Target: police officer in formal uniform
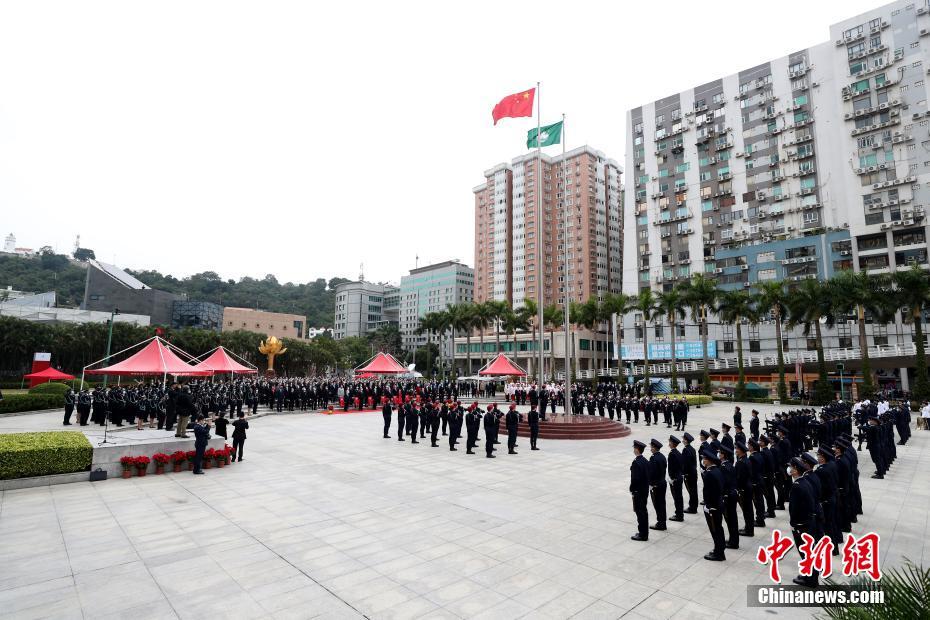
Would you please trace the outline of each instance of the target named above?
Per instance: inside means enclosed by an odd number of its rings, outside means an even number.
[[[734,466],[736,477],[736,484],[738,496],[738,503],[743,515],[744,528],[737,531],[740,536],[754,537],[753,490],[751,465],[747,455],[747,446],[739,441],[735,446],[736,460]]]
[[[790,461],[787,471],[790,475],[792,480],[789,495],[789,519],[796,548],[800,549],[801,544],[803,544],[802,534],[806,533],[817,539],[817,523],[816,498],[811,487],[803,479],[806,468],[801,459],[794,456]],[[793,582],[799,585],[810,587],[817,587],[819,579],[818,573],[814,571],[810,577],[794,577]]]
[[[667,484],[666,479],[667,463],[665,457],[660,451],[663,444],[653,437],[650,443],[650,447],[652,454],[649,461],[649,477],[650,491],[653,507],[656,514],[656,523],[649,528],[660,531],[666,530],[666,492]]]
[[[669,453],[667,459],[668,479],[669,477],[671,494],[673,499],[674,513],[668,520],[679,522],[683,521],[684,506],[683,497],[684,469],[683,455],[678,450],[678,445],[682,442],[675,436],[670,434],[668,442]]]
[[[508,437],[508,454],[518,454],[515,450],[517,438],[517,433],[520,416],[516,410],[516,405],[511,404],[505,417],[505,421]]]
[[[527,417],[527,420],[530,432],[530,440],[531,450],[539,450],[537,443],[538,438],[540,417],[534,405],[532,405]]]
[[[724,482],[724,511],[723,516],[728,532],[728,539],[726,545],[727,549],[739,549],[739,532],[737,511],[738,501],[738,492],[736,482],[736,472],[732,463],[733,451],[727,446],[720,444],[717,448],[719,457],[721,461],[720,468]]]
[[[637,520],[638,531],[630,539],[638,541],[648,541],[648,522],[647,497],[650,490],[650,469],[649,464],[643,455],[646,445],[638,440],[634,440],[634,459],[630,468],[631,473],[630,490],[632,497],[633,507]]]
[[[690,514],[696,514],[698,505],[698,491],[697,487],[698,465],[698,459],[696,451],[692,444],[694,440],[693,436],[686,431],[682,436],[685,444],[681,451],[682,455],[682,464],[684,485],[688,493],[688,506],[683,512]]]
[[[722,473],[719,467],[721,460],[709,448],[701,452],[703,472],[702,471],[704,512],[706,522],[713,541],[713,550],[705,555],[704,558],[711,561],[725,561],[725,537],[723,529],[723,517],[724,507],[723,503],[724,483]]]
[[[391,403],[389,399],[385,399],[382,409],[383,421],[384,419],[383,436],[385,438],[390,438],[390,429],[392,418],[392,407]]]
[[[497,430],[499,426],[499,419],[491,406],[485,414],[483,419],[485,435],[486,449],[486,458],[496,458],[493,452],[495,450],[494,445],[497,435]]]
[[[466,440],[466,444],[467,454],[474,454],[473,449],[476,447],[481,423],[481,418],[484,411],[477,407],[479,403],[475,402],[470,406],[468,414],[465,417],[465,423],[467,435]]]

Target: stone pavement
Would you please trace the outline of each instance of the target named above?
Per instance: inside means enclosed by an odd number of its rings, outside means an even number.
[[[686,523],[670,523],[668,532],[652,532],[647,544],[629,540],[636,527],[628,490],[632,439],[668,438],[668,429],[633,424],[633,435],[615,440],[540,442],[541,452],[531,452],[524,438],[518,455],[490,459],[457,451],[382,439],[380,414],[322,415],[269,416],[253,421],[243,463],[196,478],[188,473],[8,491],[0,495],[0,615],[19,618],[195,618],[209,614],[237,618],[664,618],[809,617],[816,609],[746,609],[746,584],[767,584],[767,568],[755,562],[755,551],[775,525],[787,532],[786,513],[766,522],[769,527],[718,564],[701,559],[711,544],[702,515],[686,515]],[[860,452],[865,513],[853,533],[876,530],[882,535],[882,569],[901,564],[903,557],[928,564],[926,541],[930,488],[917,474],[930,465],[930,432],[916,431],[884,481],[871,480],[867,452]],[[692,410],[689,428],[692,433],[730,418],[731,405],[717,404]],[[781,564],[783,575],[794,576],[795,551]]]

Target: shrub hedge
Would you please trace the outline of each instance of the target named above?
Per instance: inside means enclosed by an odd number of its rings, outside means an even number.
[[[89,471],[92,461],[93,449],[87,438],[81,432],[56,432],[17,433],[0,435],[0,479],[8,479]]]
[[[51,409],[63,408],[64,404],[63,394],[12,394],[10,395],[5,395],[4,399],[0,401],[0,414]]]
[[[54,382],[49,382],[41,384],[29,389],[29,394],[57,394],[64,395],[70,388],[70,386],[64,383]]]
[[[696,405],[706,405],[712,403],[712,398],[706,395],[702,395],[686,394],[685,397],[689,405],[693,406]],[[679,398],[681,395],[674,395],[675,398]]]

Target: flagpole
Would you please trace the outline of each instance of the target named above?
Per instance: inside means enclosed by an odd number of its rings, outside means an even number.
[[[543,305],[544,301],[543,292],[544,279],[542,262],[542,219],[543,215],[541,179],[542,175],[541,164],[541,144],[539,139],[541,111],[541,84],[538,80],[536,90],[537,131],[536,135],[537,149],[536,182],[536,246],[537,250],[536,257],[537,318],[539,335],[538,344],[538,366],[537,375],[540,387],[544,384],[545,379],[543,371],[544,354],[543,350],[544,342]],[[554,381],[555,372],[553,367],[552,372]],[[549,346],[555,346],[553,341]],[[542,412],[543,418],[546,412]]]
[[[563,263],[564,317],[565,347],[564,359],[566,372],[565,373],[566,379],[564,392],[565,402],[564,412],[569,416],[573,413],[571,403],[571,387],[569,371],[570,352],[568,347],[569,329],[569,299],[568,295],[569,279],[568,257],[569,225],[570,220],[569,216],[567,196],[568,186],[566,172],[566,148],[565,115],[563,112],[562,117],[561,139],[562,145],[562,160],[561,164],[562,174],[562,189],[563,233],[563,253],[562,257]]]

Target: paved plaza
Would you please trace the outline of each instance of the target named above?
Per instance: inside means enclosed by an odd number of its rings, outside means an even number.
[[[520,439],[519,455],[489,459],[459,451],[382,439],[380,414],[293,414],[254,419],[242,463],[198,477],[188,473],[7,491],[0,495],[0,615],[18,618],[341,618],[664,618],[809,617],[816,609],[746,609],[746,584],[767,584],[767,568],[755,562],[755,552],[774,526],[788,532],[786,511],[718,564],[701,559],[712,545],[702,515],[690,515],[642,543],[629,540],[636,528],[628,490],[632,440],[667,439],[669,429],[635,425],[629,438],[591,441],[540,441],[541,452],[530,452],[528,439]],[[876,531],[882,535],[881,566],[886,570],[906,558],[930,564],[926,543],[930,485],[917,473],[930,470],[930,432],[916,431],[884,480],[872,480],[867,451],[860,452],[864,511],[853,533]],[[716,404],[691,411],[690,433],[731,418],[732,405]],[[0,419],[0,433],[31,423],[26,415]],[[783,575],[794,577],[795,551],[782,564]]]

